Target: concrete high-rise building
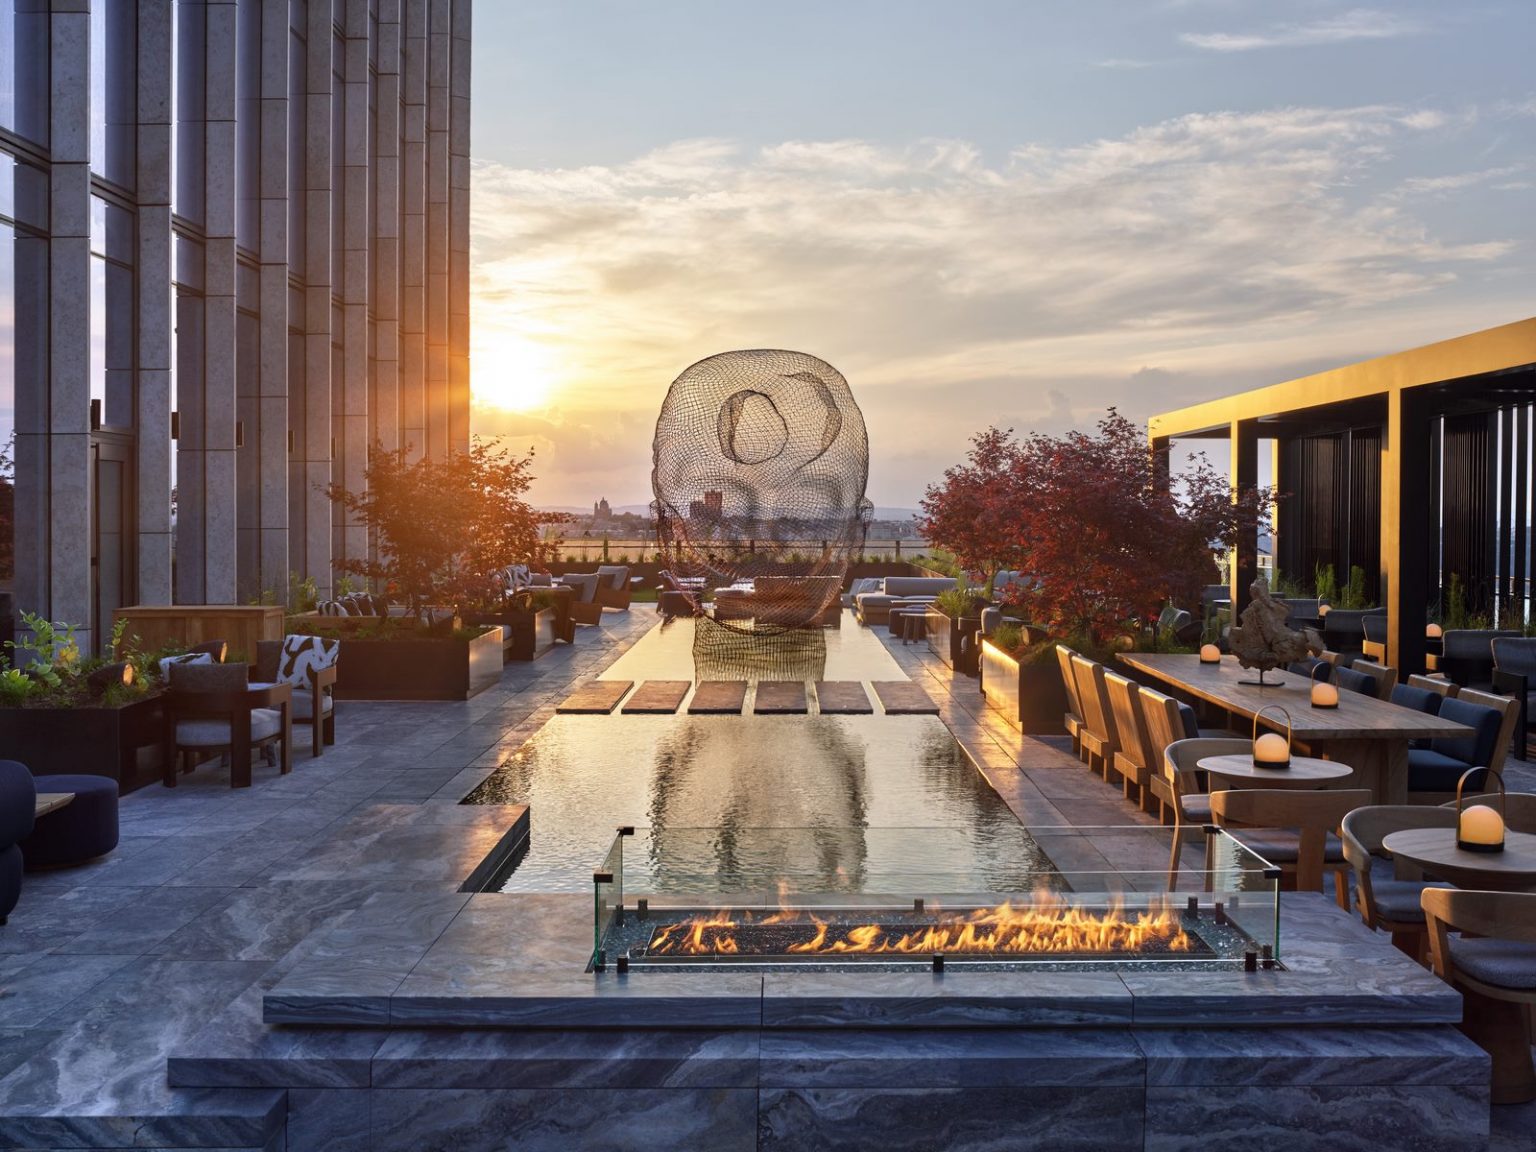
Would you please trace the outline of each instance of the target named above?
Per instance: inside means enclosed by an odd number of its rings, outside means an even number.
[[[17,607],[83,626],[96,643],[124,603],[236,603],[285,594],[291,573],[329,588],[335,563],[369,548],[368,534],[325,495],[330,483],[361,489],[371,444],[436,456],[468,448],[468,253],[471,0],[0,0],[0,446],[14,441],[13,516],[0,505],[0,585]]]

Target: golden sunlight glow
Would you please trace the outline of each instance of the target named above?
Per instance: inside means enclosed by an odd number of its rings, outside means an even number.
[[[475,350],[476,361],[472,400],[482,405],[514,411],[525,412],[546,407],[557,387],[557,360],[550,348],[517,332],[492,332]]]

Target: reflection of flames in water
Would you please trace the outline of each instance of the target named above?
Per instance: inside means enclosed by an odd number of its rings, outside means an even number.
[[[928,923],[839,923],[807,912],[782,910],[767,915],[723,910],[668,924],[656,931],[646,950],[650,956],[709,956],[770,953],[805,955],[874,954],[1087,954],[1191,951],[1195,947],[1174,913],[1165,905],[1127,914],[1118,902],[1100,910],[1074,906],[1052,893],[1039,893],[1030,905],[1017,907],[1008,902],[963,913],[934,912]]]

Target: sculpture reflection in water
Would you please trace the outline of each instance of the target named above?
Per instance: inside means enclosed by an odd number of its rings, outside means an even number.
[[[694,648],[697,679],[820,679],[826,661],[820,627],[835,622],[848,563],[863,546],[873,508],[865,497],[869,445],[862,415],[842,374],[813,355],[782,350],[743,350],[714,355],[689,367],[671,384],[658,419],[653,446],[653,510],[667,588],[696,620]]]

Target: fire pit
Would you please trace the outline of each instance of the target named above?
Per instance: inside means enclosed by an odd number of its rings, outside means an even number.
[[[731,884],[745,886],[740,859],[773,862],[772,895],[720,891],[720,871],[708,863],[724,846],[720,829],[621,830],[595,877],[594,969],[689,971],[751,967],[773,970],[1071,967],[1274,967],[1278,962],[1278,871],[1219,828],[1203,829],[1183,851],[1188,868],[1174,854],[1173,829],[1134,828],[1016,830],[1030,845],[1014,845],[1009,859],[1031,861],[1026,871],[999,876],[924,873],[920,861],[955,861],[954,829],[840,830],[829,842],[846,849],[849,837],[900,838],[908,847],[896,863],[887,852],[866,853],[857,876],[838,864],[828,869],[826,829],[735,829],[728,836]],[[645,859],[635,871],[651,879],[669,875],[676,887],[638,893],[631,875],[626,903],[625,845]],[[657,858],[669,851],[678,857],[669,863]]]

